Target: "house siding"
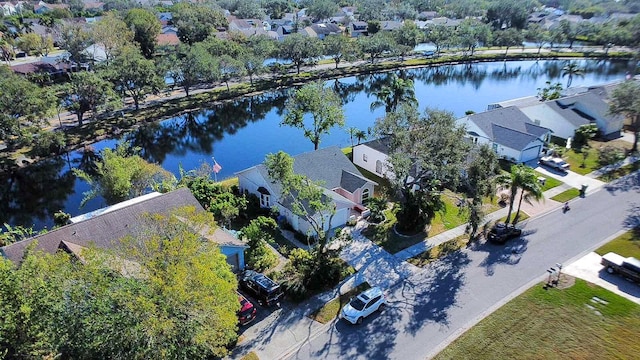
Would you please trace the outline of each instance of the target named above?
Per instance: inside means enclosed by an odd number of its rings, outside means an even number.
[[[520,109],[533,122],[541,126],[552,130],[552,135],[563,139],[567,139],[574,136],[575,126],[567,120],[560,114],[550,108],[544,104],[533,106]]]
[[[365,144],[361,144],[353,147],[353,163],[358,166],[379,176],[391,179],[394,177],[393,172],[389,170],[387,162],[388,156],[381,152],[371,148]],[[382,161],[382,173],[376,171],[376,161]],[[363,161],[365,156],[366,156],[367,161]],[[359,203],[361,201],[354,201]]]

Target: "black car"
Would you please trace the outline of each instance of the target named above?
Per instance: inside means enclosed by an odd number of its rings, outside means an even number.
[[[502,223],[498,223],[492,227],[488,235],[488,240],[495,243],[502,244],[506,243],[509,240],[515,238],[520,237],[522,233],[522,230],[515,227],[515,226]]]
[[[260,305],[265,306],[279,305],[279,300],[283,295],[280,285],[271,279],[262,274],[252,270],[247,270],[241,275],[240,282],[240,287],[257,300]]]

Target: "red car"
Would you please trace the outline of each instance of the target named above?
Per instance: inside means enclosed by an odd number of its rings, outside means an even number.
[[[257,311],[255,306],[248,300],[242,295],[238,293],[238,296],[241,307],[237,314],[239,321],[240,325],[245,325],[249,323],[255,319]]]

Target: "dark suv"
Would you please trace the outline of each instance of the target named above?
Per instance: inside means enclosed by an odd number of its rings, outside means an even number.
[[[271,279],[262,274],[252,270],[246,270],[241,276],[240,281],[240,285],[243,289],[257,300],[260,305],[265,306],[279,305],[279,300],[283,295],[280,285]]]

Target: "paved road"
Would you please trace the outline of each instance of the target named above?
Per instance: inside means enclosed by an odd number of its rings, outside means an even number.
[[[559,208],[527,222],[523,238],[510,243],[506,247],[484,244],[456,253],[409,277],[388,291],[389,306],[384,313],[373,315],[360,326],[351,326],[341,321],[333,323],[296,351],[290,353],[288,359],[423,359],[433,356],[450,341],[504,302],[544,278],[549,267],[559,263],[566,263],[592,250],[612,235],[631,224],[640,224],[640,174],[636,173],[631,177],[590,194],[586,198],[573,201],[571,211],[563,215]]]

